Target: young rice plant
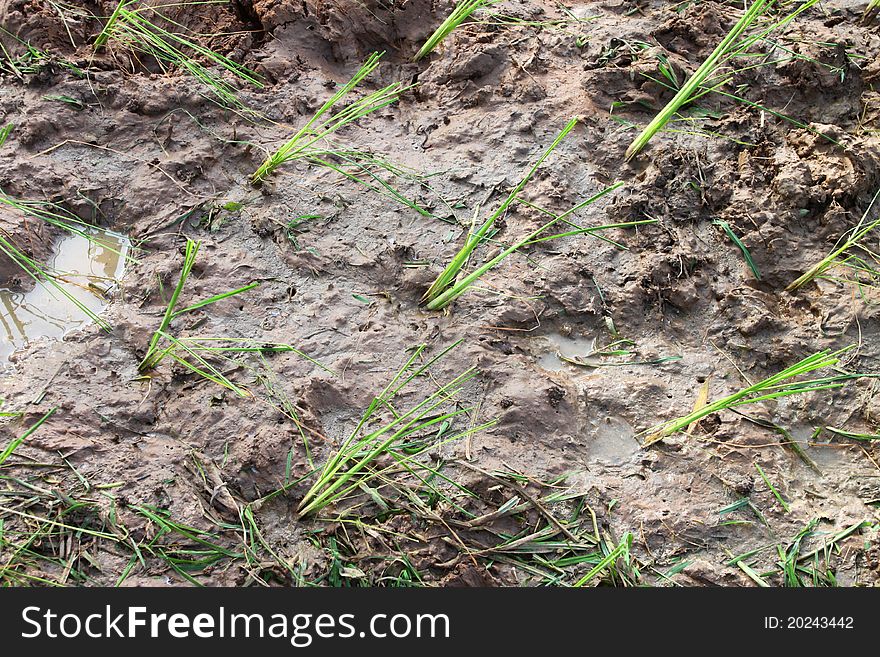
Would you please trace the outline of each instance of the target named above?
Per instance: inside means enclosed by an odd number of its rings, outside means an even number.
[[[676,433],[687,429],[693,424],[714,413],[796,394],[841,388],[848,381],[863,375],[843,373],[838,369],[830,376],[800,380],[798,378],[824,368],[832,368],[839,363],[839,355],[849,348],[833,352],[827,350],[816,353],[775,374],[725,397],[705,405],[684,416],[659,424],[640,432],[639,436],[646,436],[642,446],[646,447]]]
[[[430,53],[452,32],[457,28],[472,14],[477,10],[482,8],[499,2],[499,0],[460,0],[453,11],[428,39],[415,56],[413,61],[418,61]]]
[[[401,470],[418,478],[417,472],[428,467],[419,464],[417,458],[442,444],[463,438],[490,426],[492,422],[455,431],[450,428],[455,419],[466,415],[474,409],[459,407],[457,397],[465,384],[478,374],[475,368],[467,369],[444,384],[437,384],[433,392],[403,410],[395,400],[414,380],[434,381],[429,375],[432,368],[457,346],[457,342],[422,364],[418,363],[427,346],[423,344],[418,346],[386,387],[370,404],[354,429],[327,461],[299,505],[300,516],[314,514],[360,491],[374,491],[369,494],[376,500],[382,497],[368,485],[385,481],[393,472]],[[381,419],[382,413],[390,413],[390,419]]]
[[[568,217],[590,205],[607,194],[621,187],[624,183],[618,182],[605,188],[590,198],[576,205],[558,216],[551,213],[551,220],[503,250],[499,254],[470,273],[464,276],[463,271],[476,248],[487,238],[489,231],[514,202],[523,202],[518,196],[539,168],[577,124],[577,118],[572,118],[520,182],[510,193],[503,203],[474,231],[469,232],[463,246],[428,289],[423,298],[428,309],[435,310],[443,309],[471,288],[482,276],[505,260],[508,256],[532,244],[548,241],[579,234],[590,234],[610,229],[636,226],[657,222],[652,219],[584,228],[571,223]],[[546,234],[559,223],[564,223],[573,228],[560,233]]]
[[[252,176],[252,183],[257,184],[265,179],[287,161],[318,158],[327,153],[327,149],[315,146],[340,129],[398,100],[400,93],[410,88],[396,82],[355,101],[343,109],[329,115],[332,109],[378,67],[382,54],[374,52],[348,82],[344,85],[328,100],[318,110],[292,137],[274,152],[270,154]]]
[[[176,337],[170,333],[170,326],[175,318],[258,287],[256,283],[208,297],[186,307],[179,308],[181,295],[192,272],[201,243],[187,238],[181,273],[158,328],[153,334],[145,355],[139,366],[139,373],[144,374],[157,368],[162,361],[169,358],[194,374],[228,389],[242,397],[250,396],[249,392],[232,382],[223,372],[210,362],[208,358],[227,358],[231,355],[260,354],[271,352],[292,352],[320,367],[325,368],[299,350],[287,344],[267,344],[262,341],[211,337]]]
[[[733,78],[729,65],[733,59],[746,53],[751,46],[787,24],[804,11],[817,4],[819,0],[806,0],[796,3],[798,7],[778,20],[772,19],[768,25],[752,29],[774,7],[789,3],[778,0],[754,0],[739,20],[711,54],[679,89],[677,93],[632,142],[626,152],[626,161],[630,160],[643,150],[650,140],[670,122],[685,105],[728,84]]]
[[[204,65],[199,60],[221,68],[238,78],[261,89],[263,84],[256,74],[243,66],[197,42],[200,35],[185,35],[170,30],[178,29],[182,32],[187,31],[185,27],[165,14],[159,9],[181,8],[191,11],[197,11],[197,5],[217,3],[222,0],[201,0],[197,2],[182,2],[152,6],[140,0],[121,0],[94,43],[95,50],[115,44],[133,52],[152,57],[164,70],[177,69],[185,71],[205,87],[223,107],[242,111],[245,107],[238,97],[236,89]]]

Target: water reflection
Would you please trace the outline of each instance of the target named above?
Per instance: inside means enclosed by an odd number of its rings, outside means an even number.
[[[129,241],[125,236],[107,231],[94,231],[88,239],[79,235],[67,235],[59,242],[54,257],[48,264],[60,277],[57,282],[84,306],[97,315],[108,303],[106,295],[124,272],[125,259],[130,247]],[[60,339],[67,333],[91,321],[76,304],[52,286],[39,284],[30,291],[23,293],[0,288],[0,330],[4,339],[0,343],[0,361],[6,360],[11,353],[38,338]]]

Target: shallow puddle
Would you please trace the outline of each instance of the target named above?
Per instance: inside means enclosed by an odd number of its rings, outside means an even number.
[[[540,367],[548,371],[560,371],[565,368],[567,364],[560,356],[567,358],[578,359],[589,362],[588,356],[595,350],[596,338],[576,337],[568,337],[558,333],[552,333],[534,339],[540,343],[541,347],[539,352],[538,363]]]
[[[610,417],[602,421],[595,423],[595,436],[591,441],[587,449],[587,456],[590,462],[597,461],[612,465],[620,465],[630,460],[640,449],[640,444],[634,437],[635,431],[624,419],[617,417]]]
[[[69,235],[62,238],[48,264],[59,276],[58,283],[81,304],[97,315],[108,303],[107,294],[123,274],[130,243],[125,236],[107,231],[94,231],[89,239],[79,235]],[[5,361],[14,351],[39,338],[60,339],[69,332],[93,321],[71,300],[51,285],[37,284],[32,290],[22,293],[0,288],[0,328],[3,338],[0,348],[0,362]]]
[[[818,439],[814,439],[815,427],[803,425],[793,425],[790,430],[792,436],[801,446],[808,457],[822,470],[830,470],[840,467],[845,467],[852,462],[852,450],[857,449],[857,445],[850,445],[843,441],[839,443],[829,441],[830,434],[825,432]]]

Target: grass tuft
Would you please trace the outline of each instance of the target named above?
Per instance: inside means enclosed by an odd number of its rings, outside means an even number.
[[[456,407],[457,397],[464,385],[477,375],[476,368],[468,368],[413,405],[406,411],[395,409],[394,400],[408,385],[418,378],[427,377],[431,369],[460,343],[455,343],[421,365],[417,363],[427,347],[423,344],[418,346],[383,391],[371,402],[353,431],[330,457],[318,474],[317,478],[300,502],[299,516],[314,514],[358,492],[365,492],[374,500],[383,500],[373,487],[376,480],[381,484],[390,472],[401,467],[412,474],[416,458],[442,444],[466,437],[492,425],[491,423],[468,427],[456,432],[450,429],[454,420],[466,414],[473,409]],[[378,428],[367,428],[379,419],[379,414],[387,411],[392,412],[392,419],[378,422]],[[383,463],[386,458],[390,464]]]
[[[254,340],[211,337],[178,337],[171,334],[170,329],[173,320],[183,315],[256,288],[256,282],[233,290],[214,295],[179,309],[180,298],[191,274],[201,243],[187,238],[180,276],[158,327],[152,336],[145,355],[139,366],[139,373],[144,374],[158,367],[163,360],[170,359],[196,375],[230,390],[241,397],[251,396],[249,392],[235,384],[208,359],[213,357],[224,359],[232,355],[292,352],[327,371],[325,367],[296,348],[287,344],[269,344]]]
[[[732,74],[726,70],[731,60],[743,54],[755,43],[787,24],[804,11],[817,4],[819,0],[807,0],[798,3],[797,9],[778,20],[773,20],[769,25],[753,30],[753,26],[775,6],[781,4],[776,0],[755,0],[749,7],[717,47],[679,89],[677,93],[632,142],[626,152],[625,159],[629,161],[642,151],[654,136],[664,128],[683,107],[699,97],[723,87],[732,80]]]
[[[223,107],[239,110],[245,109],[234,87],[203,65],[199,60],[207,62],[258,88],[263,88],[263,83],[254,72],[224,56],[198,43],[199,35],[184,35],[170,30],[174,28],[187,29],[163,13],[160,9],[181,8],[196,11],[198,5],[215,3],[219,0],[205,0],[164,4],[154,7],[140,0],[122,0],[108,19],[94,43],[95,50],[108,47],[112,44],[152,58],[165,70],[176,69],[184,71],[204,86]]]
[[[398,83],[393,83],[358,100],[325,118],[331,110],[377,68],[383,53],[373,52],[352,78],[329,99],[319,109],[298,132],[268,157],[254,173],[251,178],[253,185],[263,181],[279,167],[288,161],[316,157],[320,157],[326,150],[315,146],[338,130],[376,111],[397,101],[400,93],[410,88]]]

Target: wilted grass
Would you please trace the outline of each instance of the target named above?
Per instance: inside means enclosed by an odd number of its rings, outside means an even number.
[[[880,196],[880,189],[875,194],[858,224],[841,238],[833,251],[788,286],[786,290],[794,290],[825,274],[834,267],[846,267],[852,269],[857,275],[862,274],[867,275],[870,285],[880,281],[880,256],[867,246],[865,239],[880,226],[880,217],[872,221],[868,219],[875,204]],[[860,283],[858,279],[851,282]]]
[[[845,349],[836,352],[822,351],[807,357],[795,364],[773,375],[723,398],[708,404],[684,416],[662,423],[640,432],[638,436],[646,436],[643,446],[648,446],[687,428],[694,423],[714,413],[796,394],[836,389],[841,387],[847,382],[862,375],[837,372],[829,376],[803,380],[795,380],[800,377],[825,368],[832,368],[840,362],[838,357]]]
[[[773,8],[786,3],[775,0],[755,0],[717,47],[679,89],[677,93],[632,142],[626,152],[626,161],[630,160],[643,150],[650,140],[670,122],[684,106],[702,96],[719,89],[730,82],[733,74],[726,69],[733,59],[745,53],[752,45],[787,24],[804,11],[817,4],[819,0],[807,0],[796,3],[798,7],[778,20],[774,19],[769,24],[755,29],[751,29]]]
[[[413,182],[423,188],[427,188],[422,176],[414,171],[403,168],[385,159],[366,152],[352,149],[334,149],[322,150],[310,149],[305,159],[310,163],[318,165],[335,172],[373,192],[387,197],[417,212],[422,216],[437,218],[427,209],[413,199],[408,197],[386,179],[399,179]]]
[[[7,72],[24,81],[24,75],[31,75],[39,73],[52,63],[70,72],[78,77],[84,77],[85,72],[73,63],[65,59],[41,50],[22,40],[15,35],[0,26],[0,73]],[[15,54],[3,44],[3,37],[8,37],[24,48],[20,54]]]
[[[496,3],[500,0],[460,0],[453,11],[435,31],[428,39],[415,56],[413,61],[418,61],[434,50],[442,41],[473,13],[479,9]]]
[[[377,68],[383,53],[372,53],[352,78],[321,106],[317,112],[286,142],[270,155],[252,175],[252,183],[256,184],[262,181],[284,163],[292,160],[305,159],[325,153],[326,149],[315,146],[340,129],[396,101],[400,93],[409,88],[399,83],[393,83],[363,97],[333,114],[329,114],[331,110]]]
[[[180,8],[190,11],[198,11],[198,5],[217,3],[221,0],[201,0],[197,2],[178,2],[153,6],[142,0],[121,0],[94,42],[95,50],[115,45],[137,54],[149,56],[165,70],[178,69],[186,72],[206,88],[221,105],[233,109],[245,109],[235,88],[199,61],[205,61],[258,88],[263,88],[262,82],[254,72],[224,56],[198,43],[199,35],[191,34],[185,35],[186,28],[166,15],[162,10]],[[179,29],[180,33],[176,32],[171,29]]]

